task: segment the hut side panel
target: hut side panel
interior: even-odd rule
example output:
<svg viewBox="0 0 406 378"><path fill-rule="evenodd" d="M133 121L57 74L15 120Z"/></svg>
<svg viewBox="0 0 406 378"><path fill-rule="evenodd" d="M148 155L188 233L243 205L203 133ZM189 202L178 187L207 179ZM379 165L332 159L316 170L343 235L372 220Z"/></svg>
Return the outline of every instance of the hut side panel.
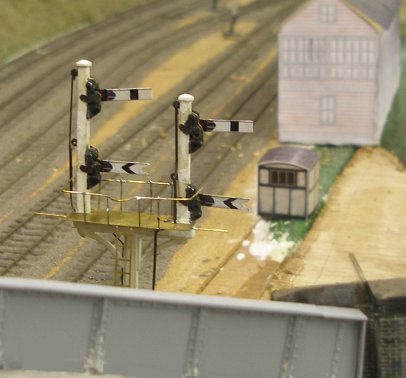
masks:
<svg viewBox="0 0 406 378"><path fill-rule="evenodd" d="M273 214L275 213L274 204L274 188L272 187L260 186L259 188L258 197L260 200L258 203L258 213L261 214L268 215Z"/></svg>
<svg viewBox="0 0 406 378"><path fill-rule="evenodd" d="M289 216L290 214L290 190L287 188L274 188L275 192L275 214L281 216Z"/></svg>
<svg viewBox="0 0 406 378"><path fill-rule="evenodd" d="M302 189L292 189L290 194L291 196L291 204L290 215L294 217L300 217L307 216L306 201L306 191Z"/></svg>
<svg viewBox="0 0 406 378"><path fill-rule="evenodd" d="M309 178L308 199L308 207L307 211L309 215L310 214L314 211L317 206L319 199L319 184L320 166L319 161L314 168L309 172Z"/></svg>

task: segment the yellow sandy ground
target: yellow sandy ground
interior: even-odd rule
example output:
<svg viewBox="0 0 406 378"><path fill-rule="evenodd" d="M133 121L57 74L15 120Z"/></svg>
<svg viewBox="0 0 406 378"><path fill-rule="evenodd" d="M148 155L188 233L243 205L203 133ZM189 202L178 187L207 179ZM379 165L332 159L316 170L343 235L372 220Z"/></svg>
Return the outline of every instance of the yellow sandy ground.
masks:
<svg viewBox="0 0 406 378"><path fill-rule="evenodd" d="M269 298L268 291L269 284L274 289L320 284L357 281L359 278L349 256L354 254L367 280L401 277L406 275L406 223L404 219L406 212L406 174L392 155L379 148L361 148L339 178L331 191L326 205L304 242L299 247L295 254L281 265L271 260L260 261L246 253L243 261L237 258L238 254L245 251L241 241L251 238L251 230L259 219L255 215L256 185L256 162L259 157L254 157L251 162L231 184L229 191L250 197L253 211L249 214L235 212L231 218L227 211L218 210L210 215L202 226L207 227L220 224L229 230L228 234L200 233L177 252L169 267L167 274L158 284L158 290L251 298Z"/></svg>
<svg viewBox="0 0 406 378"><path fill-rule="evenodd" d="M227 233L208 232L202 231L198 232L195 238L188 241L174 256L165 275L157 285L157 290L163 291L210 294L216 295L237 296L237 292L242 289L243 285L264 268L267 262L261 262L254 258L247 258L242 261L237 261L235 257L241 250L241 243L250 237L252 229L259 219L256 215L256 190L257 160L272 146L272 142L256 154L251 161L232 182L226 195L232 195L251 199L248 205L250 212L242 212L234 210L218 209L210 209L200 227L212 228L214 227L226 229Z"/></svg>
<svg viewBox="0 0 406 378"><path fill-rule="evenodd" d="M351 282L360 280L349 255L353 254L358 262L366 279L370 280L406 277L406 224L405 220L406 208L406 173L394 157L380 148L361 148L333 187L326 205L307 237L293 257L285 262L279 278L273 281L274 288L282 288Z"/></svg>

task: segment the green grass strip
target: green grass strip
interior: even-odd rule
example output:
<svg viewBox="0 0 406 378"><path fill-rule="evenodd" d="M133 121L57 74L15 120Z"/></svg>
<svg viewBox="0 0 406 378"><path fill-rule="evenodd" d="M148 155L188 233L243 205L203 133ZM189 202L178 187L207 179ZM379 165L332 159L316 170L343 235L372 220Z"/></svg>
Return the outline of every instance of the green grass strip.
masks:
<svg viewBox="0 0 406 378"><path fill-rule="evenodd" d="M98 22L116 13L122 12L141 3L145 3L148 0L1 0L0 25L0 65L24 53L63 35L84 27Z"/></svg>

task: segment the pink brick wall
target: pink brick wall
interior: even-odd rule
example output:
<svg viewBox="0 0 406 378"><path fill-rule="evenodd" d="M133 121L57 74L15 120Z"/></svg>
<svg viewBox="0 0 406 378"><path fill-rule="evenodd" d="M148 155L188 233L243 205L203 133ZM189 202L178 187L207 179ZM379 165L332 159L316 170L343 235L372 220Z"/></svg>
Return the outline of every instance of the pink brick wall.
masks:
<svg viewBox="0 0 406 378"><path fill-rule="evenodd" d="M327 85L321 81L315 82L308 82L305 87L301 82L290 81L288 84L280 83L280 92L284 95L279 97L278 111L279 117L279 140L284 141L311 143L323 143L346 144L358 143L367 144L375 144L373 127L375 114L374 106L375 102L375 83L355 83L336 85ZM334 125L320 125L320 96L327 94L336 96L336 121ZM301 91L296 90L300 85L304 89Z"/></svg>

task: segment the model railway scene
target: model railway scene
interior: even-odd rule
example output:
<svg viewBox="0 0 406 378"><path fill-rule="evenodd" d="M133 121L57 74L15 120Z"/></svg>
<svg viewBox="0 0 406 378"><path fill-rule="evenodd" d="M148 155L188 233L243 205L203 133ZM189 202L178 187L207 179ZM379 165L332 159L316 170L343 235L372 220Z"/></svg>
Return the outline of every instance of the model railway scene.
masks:
<svg viewBox="0 0 406 378"><path fill-rule="evenodd" d="M235 378L240 377L406 377L406 306L404 194L406 186L402 100L405 92L402 1L364 0L153 0L130 3L86 25L29 45L16 57L4 55L0 70L0 176L0 377L66 376ZM101 3L88 0L94 11Z"/></svg>
<svg viewBox="0 0 406 378"><path fill-rule="evenodd" d="M70 71L84 55L95 64L91 74L102 84L114 88L139 86L152 88L154 99L147 102L121 104L104 102L102 112L92 120L92 144L98 147L100 156L117 160L147 162L151 164L150 175L156 181L168 181L174 169L174 112L172 104L181 93L191 93L195 98L193 106L202 116L259 120L273 122L270 108L275 107L276 91L276 53L276 24L289 14L292 4L276 3L270 7L263 4L249 4L244 12L247 19L241 19L240 37L228 40L222 37L222 29L228 25L227 18L212 12L209 4L191 3L186 5L176 3L144 8L140 23L127 13L120 22L95 26L96 30L82 31L76 36L77 40L49 53L51 62L46 67L34 55L30 64L24 63L27 78L22 77L18 65L6 66L2 73L2 81L12 89L2 103L7 109L3 123L9 132L2 139L5 145L3 151L10 161L3 166L3 182L4 203L2 222L4 233L2 239L2 275L41 278L45 277L76 282L109 281L110 257L105 248L89 240L83 241L70 225L58 219L39 217L35 213L67 214L71 209L69 201L62 192L69 174L67 163L67 131L69 115L69 97ZM231 178L233 168L239 170L255 151L254 138L246 141L252 146L245 150L245 134L227 135L216 134L205 142L204 146L193 155L194 184L210 192L225 190L229 181L222 178L225 171ZM52 271L58 258L71 255L71 260L57 271ZM275 22L269 22L263 11L269 12ZM237 158L241 164L239 168L229 163ZM272 127L262 127L263 132L272 133ZM258 141L270 139L257 133ZM64 58L71 47L70 59ZM263 53L257 56L255 51L263 49ZM185 68L180 68L183 61L187 61ZM237 156L244 151L244 158ZM185 51L190 47L190 55ZM33 257L35 264L29 263Z"/></svg>

